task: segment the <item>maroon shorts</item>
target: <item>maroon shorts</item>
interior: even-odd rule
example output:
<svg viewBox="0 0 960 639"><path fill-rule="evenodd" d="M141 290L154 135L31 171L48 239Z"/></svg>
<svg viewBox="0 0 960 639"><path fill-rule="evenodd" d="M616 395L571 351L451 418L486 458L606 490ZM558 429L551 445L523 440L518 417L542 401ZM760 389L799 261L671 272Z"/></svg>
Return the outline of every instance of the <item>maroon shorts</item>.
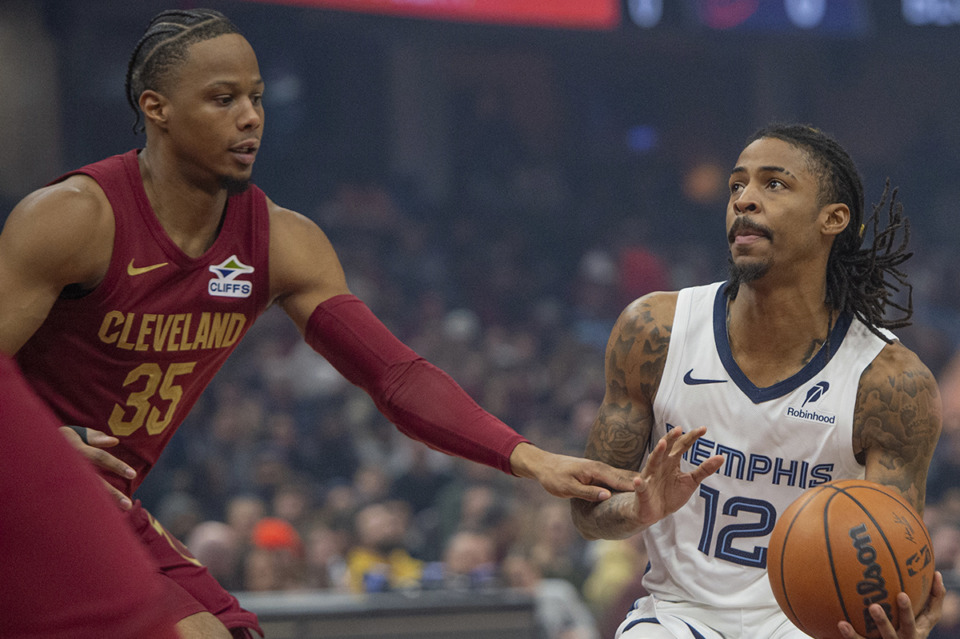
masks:
<svg viewBox="0 0 960 639"><path fill-rule="evenodd" d="M238 601L217 582L200 562L194 558L186 547L163 528L161 524L137 500L126 516L135 533L141 540L158 565L161 573L166 577L165 599L177 612L179 620L204 611L214 614L237 637L237 630L248 629L263 635L255 614L241 608Z"/></svg>

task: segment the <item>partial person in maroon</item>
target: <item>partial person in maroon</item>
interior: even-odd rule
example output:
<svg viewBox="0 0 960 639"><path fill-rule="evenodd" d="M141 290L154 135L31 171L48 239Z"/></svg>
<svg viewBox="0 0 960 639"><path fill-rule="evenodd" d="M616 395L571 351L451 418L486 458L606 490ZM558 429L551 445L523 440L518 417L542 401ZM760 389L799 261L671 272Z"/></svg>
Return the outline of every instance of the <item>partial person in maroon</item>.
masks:
<svg viewBox="0 0 960 639"><path fill-rule="evenodd" d="M163 11L152 20L129 60L127 98L145 124L145 147L87 166L27 196L11 213L0 237L0 352L15 354L31 384L65 424L76 426L63 432L99 470L169 580L165 598L181 611L177 628L184 637L248 636L249 629L259 632L255 616L241 609L192 556L131 499L135 490L214 373L258 315L272 303L282 307L313 348L370 395L381 412L404 433L439 450L538 481L552 495L593 501L607 499L613 491L632 491L635 474L599 462L542 451L475 403L451 378L400 342L349 289L338 257L324 233L312 221L271 201L249 182L264 128L263 82L253 48L230 21L215 10Z"/></svg>
<svg viewBox="0 0 960 639"><path fill-rule="evenodd" d="M106 493L98 488L98 480L87 463L72 449L56 429L60 422L29 388L12 360L0 355L0 508L0 614L0 635L8 639L93 639L176 638L174 610L164 604L162 577ZM38 468L57 469L49 473L37 473Z"/></svg>

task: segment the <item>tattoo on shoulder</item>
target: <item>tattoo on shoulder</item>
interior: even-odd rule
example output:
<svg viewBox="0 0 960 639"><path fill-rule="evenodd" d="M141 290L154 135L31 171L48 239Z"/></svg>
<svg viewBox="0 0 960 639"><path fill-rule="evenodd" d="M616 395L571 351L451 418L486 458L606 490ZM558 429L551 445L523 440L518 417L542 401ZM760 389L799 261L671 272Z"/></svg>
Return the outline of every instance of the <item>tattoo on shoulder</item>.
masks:
<svg viewBox="0 0 960 639"><path fill-rule="evenodd" d="M616 372L633 386L640 388L645 396L652 399L660 381L666 359L672 325L659 320L653 306L648 302L641 302L636 310L622 325L614 350L616 357L611 357L611 365L621 366Z"/></svg>

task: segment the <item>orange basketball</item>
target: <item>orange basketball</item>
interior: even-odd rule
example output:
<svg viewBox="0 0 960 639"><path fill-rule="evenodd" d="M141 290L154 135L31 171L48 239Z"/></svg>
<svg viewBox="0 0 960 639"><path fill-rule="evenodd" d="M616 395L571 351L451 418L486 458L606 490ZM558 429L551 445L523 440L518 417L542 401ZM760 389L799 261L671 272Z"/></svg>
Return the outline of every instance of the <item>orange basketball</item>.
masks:
<svg viewBox="0 0 960 639"><path fill-rule="evenodd" d="M896 628L899 622L896 598L900 591L908 594L917 614L926 604L934 577L934 562L932 544L927 529L916 512L896 491L876 483L860 480L842 480L828 483L806 490L779 518L771 535L768 553L768 575L772 589L781 608L798 628L817 639L841 639L836 623L846 619L863 637L876 638L881 635L867 610L872 603L881 604Z"/></svg>

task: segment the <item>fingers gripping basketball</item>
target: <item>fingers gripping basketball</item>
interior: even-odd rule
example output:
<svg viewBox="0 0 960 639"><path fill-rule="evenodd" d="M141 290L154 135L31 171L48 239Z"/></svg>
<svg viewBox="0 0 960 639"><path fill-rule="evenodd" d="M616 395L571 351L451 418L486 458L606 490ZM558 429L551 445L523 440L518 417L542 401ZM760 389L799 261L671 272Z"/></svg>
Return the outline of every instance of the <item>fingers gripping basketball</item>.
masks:
<svg viewBox="0 0 960 639"><path fill-rule="evenodd" d="M916 614L924 607L930 592L934 576L933 550L928 531L915 511L896 491L875 483L859 480L846 480L827 483L808 490L782 514L771 535L768 559L768 575L776 600L792 622L805 632L819 639L840 639L836 623L846 619L860 635L871 638L880 636L868 609L874 602L882 607L896 627L899 623L896 597L900 591L908 593Z"/></svg>

